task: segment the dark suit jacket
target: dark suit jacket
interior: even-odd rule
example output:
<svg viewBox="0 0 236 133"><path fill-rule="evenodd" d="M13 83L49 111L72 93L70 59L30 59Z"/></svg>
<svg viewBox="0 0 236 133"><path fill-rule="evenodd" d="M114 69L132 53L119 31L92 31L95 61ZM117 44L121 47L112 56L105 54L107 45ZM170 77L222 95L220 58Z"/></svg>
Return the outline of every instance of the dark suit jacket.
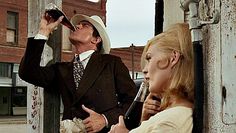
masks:
<svg viewBox="0 0 236 133"><path fill-rule="evenodd" d="M81 105L83 104L89 108L92 109L98 113L105 115L108 120L109 125L114 124L118 122L118 116L125 113L133 100L136 93L135 85L130 76L128 70L122 62L120 58L118 57L106 54L99 54L98 52L94 52L91 57L84 71L84 74L80 82L78 91L75 89L75 85L73 75L73 62L60 62L44 67L40 67L40 62L45 40L36 40L32 38L29 38L25 54L20 64L19 72L19 76L24 80L35 85L39 86L44 87L46 91L52 91L50 92L58 91L60 92L64 106L63 119L72 119L75 117L83 119L89 116L83 109L82 111Z"/></svg>

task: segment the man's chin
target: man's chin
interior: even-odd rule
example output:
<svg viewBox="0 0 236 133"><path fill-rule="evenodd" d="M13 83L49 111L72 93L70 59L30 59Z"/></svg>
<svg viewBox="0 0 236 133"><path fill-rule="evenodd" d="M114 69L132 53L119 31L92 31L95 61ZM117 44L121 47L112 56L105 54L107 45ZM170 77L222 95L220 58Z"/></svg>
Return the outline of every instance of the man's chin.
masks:
<svg viewBox="0 0 236 133"><path fill-rule="evenodd" d="M70 41L72 45L76 44L77 41L72 38L69 37L69 41Z"/></svg>

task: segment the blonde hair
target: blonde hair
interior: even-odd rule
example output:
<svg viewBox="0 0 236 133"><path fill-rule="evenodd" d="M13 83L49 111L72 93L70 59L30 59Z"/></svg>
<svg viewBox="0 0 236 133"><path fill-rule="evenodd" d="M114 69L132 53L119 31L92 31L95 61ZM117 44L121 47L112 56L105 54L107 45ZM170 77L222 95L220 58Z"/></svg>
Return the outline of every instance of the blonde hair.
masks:
<svg viewBox="0 0 236 133"><path fill-rule="evenodd" d="M158 50L165 54L168 57L163 59L165 59L169 58L170 53L174 51L176 51L180 53L180 58L176 65L175 65L173 69L173 73L171 76L168 87L163 89L164 91L163 95L162 96L161 108L162 110L168 107L170 103L170 97L173 96L181 97L186 99L190 101L190 102L194 102L194 98L193 93L194 89L194 69L193 64L194 66L193 50L191 40L191 36L188 24L182 23L177 23L179 24L172 25L169 29L162 33L156 36L149 41L145 47L143 52L141 65L144 66L143 64L145 63L144 58L148 49L151 45L157 45Z"/></svg>

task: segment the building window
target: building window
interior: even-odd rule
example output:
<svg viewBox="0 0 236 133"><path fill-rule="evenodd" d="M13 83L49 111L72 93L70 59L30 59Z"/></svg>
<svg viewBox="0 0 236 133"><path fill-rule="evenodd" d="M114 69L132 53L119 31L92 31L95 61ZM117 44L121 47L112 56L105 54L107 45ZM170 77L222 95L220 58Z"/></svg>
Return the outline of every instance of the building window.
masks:
<svg viewBox="0 0 236 133"><path fill-rule="evenodd" d="M26 107L27 105L27 87L13 87L12 90L12 106L15 107Z"/></svg>
<svg viewBox="0 0 236 133"><path fill-rule="evenodd" d="M12 12L8 11L7 14L7 31L6 35L7 43L17 44L18 38L18 13L14 12Z"/></svg>
<svg viewBox="0 0 236 133"><path fill-rule="evenodd" d="M0 63L0 77L9 78L13 77L10 75L12 75L11 71L12 73L11 68L12 70L12 65L9 63Z"/></svg>

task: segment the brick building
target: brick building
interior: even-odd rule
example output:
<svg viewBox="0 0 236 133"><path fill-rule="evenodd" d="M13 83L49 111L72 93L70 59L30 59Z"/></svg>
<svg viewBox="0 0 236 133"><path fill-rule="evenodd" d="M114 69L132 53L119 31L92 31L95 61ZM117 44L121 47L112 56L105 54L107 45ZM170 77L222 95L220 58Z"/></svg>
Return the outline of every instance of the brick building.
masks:
<svg viewBox="0 0 236 133"><path fill-rule="evenodd" d="M129 47L119 48L115 48L111 49L111 50L110 54L115 55L121 57L121 58L124 63L128 68L130 72L131 77L134 79L142 78L143 77L141 65L140 67L141 57L143 50L144 46L132 46L132 45Z"/></svg>
<svg viewBox="0 0 236 133"><path fill-rule="evenodd" d="M18 70L19 64L24 52L26 45L28 32L28 0L10 0L6 1L0 1L0 19L1 17L0 26L0 108L0 115L19 115L26 114L26 94L27 90L26 83L19 78L18 74ZM94 14L99 15L106 23L106 0L101 0L97 3L84 0L76 1L78 0L62 0L62 8L66 15L70 18L75 14L78 13L89 15L89 16ZM143 47L133 47L133 58L132 55L132 50L130 46L126 48L117 48L111 50L111 54L121 57L126 66L129 68L131 76L133 75L134 79L141 77L140 70L140 58L142 51ZM70 61L73 57L73 48L68 39L68 36L70 32L69 29L63 26L62 29L62 48L61 61ZM132 66L132 59L134 62Z"/></svg>
<svg viewBox="0 0 236 133"><path fill-rule="evenodd" d="M24 52L26 45L28 32L28 0L9 0L5 1L0 1L0 19L1 17L0 26L0 108L0 115L20 115L26 113L26 91L27 93L26 83L19 79L18 74L18 70L19 64ZM86 0L79 0L81 1L73 0L62 0L62 9L70 19L74 14L79 13L89 15L95 14L100 16L106 22L106 0L101 0L97 3ZM62 61L70 60L73 55L73 49L70 44L66 36L71 32L63 26L62 31L62 37L63 35L62 44Z"/></svg>
<svg viewBox="0 0 236 133"><path fill-rule="evenodd" d="M14 83L20 60L23 54L25 45L27 40L27 0L10 0L6 1L0 1L0 19L1 17L0 26L0 107L1 105L0 111L0 115L13 115L13 107L21 107L26 105L26 88L21 86L17 87Z"/></svg>

